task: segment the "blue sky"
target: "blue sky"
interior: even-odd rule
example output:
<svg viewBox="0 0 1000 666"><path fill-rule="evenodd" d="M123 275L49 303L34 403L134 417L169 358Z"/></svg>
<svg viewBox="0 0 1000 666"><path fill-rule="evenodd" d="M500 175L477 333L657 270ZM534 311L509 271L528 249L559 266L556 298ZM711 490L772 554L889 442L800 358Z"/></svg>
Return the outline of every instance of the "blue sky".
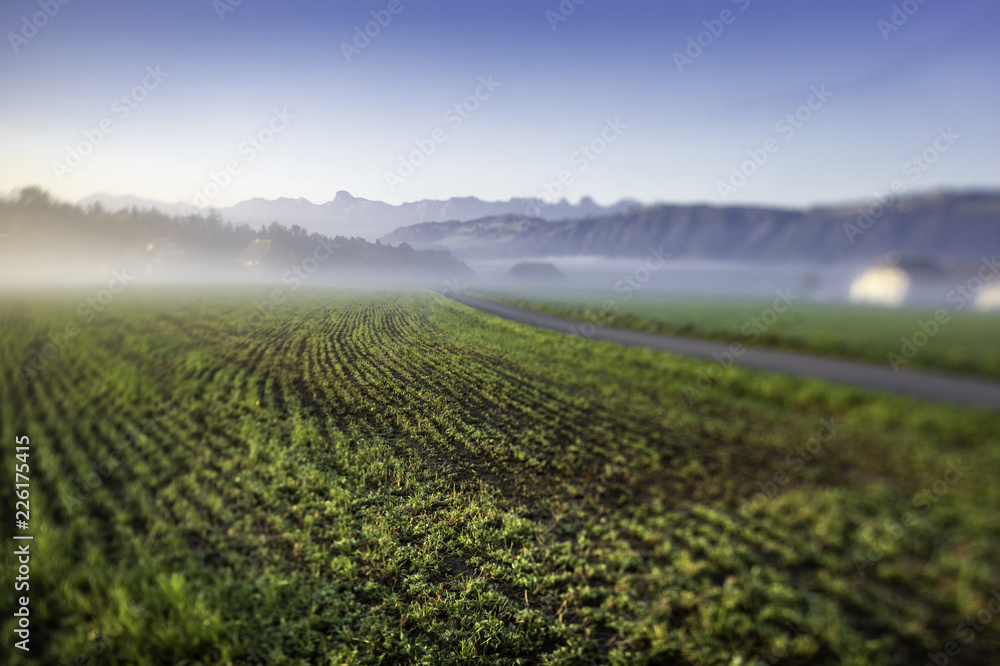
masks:
<svg viewBox="0 0 1000 666"><path fill-rule="evenodd" d="M995 39L1000 7L989 0L912 0L893 3L874 0L743 0L474 2L411 0L322 3L251 0L102 1L9 0L0 7L0 147L0 193L35 183L70 201L98 192L226 206L249 197L302 197L322 203L339 191L391 202L470 195L495 201L550 192L574 201L587 194L606 204L625 197L657 201L801 205L867 199L901 179L910 191L952 187L995 187L1000 180L1000 40ZM372 11L386 23L367 43L353 40L374 19ZM914 171L910 158L926 153L934 161ZM777 121L798 111L794 125ZM937 140L950 127L950 143ZM344 42L357 49L345 57Z"/></svg>

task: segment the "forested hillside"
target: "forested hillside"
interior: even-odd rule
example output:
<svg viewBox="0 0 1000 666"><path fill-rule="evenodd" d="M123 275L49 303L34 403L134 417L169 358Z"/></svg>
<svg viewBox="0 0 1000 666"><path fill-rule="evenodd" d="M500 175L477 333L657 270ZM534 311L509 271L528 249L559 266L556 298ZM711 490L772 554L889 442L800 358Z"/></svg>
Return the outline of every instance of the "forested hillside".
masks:
<svg viewBox="0 0 1000 666"><path fill-rule="evenodd" d="M339 236L334 238L308 233L296 224L288 228L277 221L257 229L227 222L214 213L207 215L169 216L153 210L125 209L113 212L96 205L81 207L57 202L43 190L33 187L22 190L14 200L0 201L0 277L9 283L28 279L86 279L100 274L109 267L165 279L281 279L288 274L335 278L354 277L440 280L469 274L469 269L446 251L416 251L404 243L396 247Z"/></svg>
<svg viewBox="0 0 1000 666"><path fill-rule="evenodd" d="M1000 245L1000 196L996 193L948 193L833 207L820 207L803 210L760 207L689 205L658 205L613 214L554 221L513 215L463 222L425 223L402 228L382 238L383 242L407 242L418 248L449 249L462 259L587 255L615 257L647 255L650 247L661 247L675 257L766 261L797 260L869 262L892 252L945 260L978 261L983 252L994 252Z"/></svg>

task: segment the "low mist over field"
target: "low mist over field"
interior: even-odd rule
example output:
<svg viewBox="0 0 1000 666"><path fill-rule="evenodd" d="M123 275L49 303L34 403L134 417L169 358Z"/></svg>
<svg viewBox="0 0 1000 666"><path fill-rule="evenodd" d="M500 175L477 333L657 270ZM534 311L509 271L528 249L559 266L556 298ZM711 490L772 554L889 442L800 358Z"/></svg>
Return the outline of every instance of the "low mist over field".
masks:
<svg viewBox="0 0 1000 666"><path fill-rule="evenodd" d="M795 666L804 664L992 666L1000 653L1000 109L1000 5L992 0L413 1L7 0L0 4L0 551L0 665L303 666L314 664Z"/></svg>
<svg viewBox="0 0 1000 666"><path fill-rule="evenodd" d="M447 279L468 278L473 272L446 251L416 251L405 243L392 247L358 238L330 237L308 232L297 225L287 227L275 222L255 230L244 224L236 225L213 213L171 217L152 209L105 210L98 202L85 207L58 203L37 187L28 187L0 205L0 218L8 231L3 248L8 258L0 268L0 277L7 286L77 286L111 278L122 284L278 284L294 289L307 284L353 286L405 285L435 287Z"/></svg>
<svg viewBox="0 0 1000 666"><path fill-rule="evenodd" d="M1000 193L976 192L910 196L887 206L848 204L802 210L758 207L630 205L628 209L554 220L516 214L404 225L372 242L360 237L328 236L297 224L233 222L217 212L177 211L153 203L109 210L99 201L74 206L59 202L38 186L20 189L0 203L7 259L0 268L5 285L70 285L105 281L114 269L147 284L278 284L290 289L302 286L417 286L443 291L465 288L590 292L595 296L766 298L785 289L798 299L829 302L863 301L886 305L943 306L954 289L975 276L979 282L964 298L986 310L997 308L992 279L1000 270L990 248L1000 247ZM482 203L465 211L476 215L490 206ZM312 229L331 227L312 220Z"/></svg>

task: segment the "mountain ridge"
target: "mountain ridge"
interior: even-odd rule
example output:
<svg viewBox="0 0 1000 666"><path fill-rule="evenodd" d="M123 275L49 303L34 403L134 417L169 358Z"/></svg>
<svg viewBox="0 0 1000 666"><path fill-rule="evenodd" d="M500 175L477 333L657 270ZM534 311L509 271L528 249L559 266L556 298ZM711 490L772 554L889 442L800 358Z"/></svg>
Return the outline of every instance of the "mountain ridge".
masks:
<svg viewBox="0 0 1000 666"><path fill-rule="evenodd" d="M660 204L617 213L553 221L518 215L495 216L466 221L428 222L400 228L379 239L386 244L407 243L417 249L447 250L463 260L513 259L564 256L639 257L660 246L675 257L769 261L796 260L871 262L892 252L947 261L976 261L982 252L1000 250L1000 191L926 193L905 198L886 208L842 204L799 209L756 206L731 206Z"/></svg>
<svg viewBox="0 0 1000 666"><path fill-rule="evenodd" d="M455 197L443 200L427 199L399 204L392 204L354 196L340 189L331 200L323 203L314 203L304 198L280 197L276 199L253 198L239 202L231 206L212 209L224 219L235 224L245 224L256 227L277 221L288 226L297 225L313 233L359 237L373 241L398 228L419 222L442 220L467 220L490 216L531 212L545 219L555 220L591 214L622 212L641 205L636 201L623 199L608 206L601 206L589 197L583 197L577 205L563 199L553 205L537 198L512 198L506 201L485 201L473 196ZM167 203L138 197L97 193L75 202L84 207L99 203L106 209L136 208L157 210L165 214L181 216L207 214L210 210L183 203Z"/></svg>

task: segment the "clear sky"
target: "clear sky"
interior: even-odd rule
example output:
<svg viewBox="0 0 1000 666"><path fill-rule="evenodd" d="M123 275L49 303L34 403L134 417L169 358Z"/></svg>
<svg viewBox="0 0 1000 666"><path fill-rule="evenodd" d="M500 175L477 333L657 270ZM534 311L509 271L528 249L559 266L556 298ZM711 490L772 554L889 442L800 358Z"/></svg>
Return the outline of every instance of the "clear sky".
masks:
<svg viewBox="0 0 1000 666"><path fill-rule="evenodd" d="M393 203L463 195L495 200L540 195L544 185L573 201L588 194L603 204L617 200L739 202L797 205L869 198L899 179L912 191L945 187L995 187L1000 181L1000 4L992 0L911 0L907 1L833 0L567 0L380 0L343 2L248 0L5 0L0 6L0 193L34 183L69 201L100 192L198 204L196 192L217 207L253 197L301 197L323 203L340 191ZM934 164L909 161L924 152ZM762 165L742 164L755 155Z"/></svg>

